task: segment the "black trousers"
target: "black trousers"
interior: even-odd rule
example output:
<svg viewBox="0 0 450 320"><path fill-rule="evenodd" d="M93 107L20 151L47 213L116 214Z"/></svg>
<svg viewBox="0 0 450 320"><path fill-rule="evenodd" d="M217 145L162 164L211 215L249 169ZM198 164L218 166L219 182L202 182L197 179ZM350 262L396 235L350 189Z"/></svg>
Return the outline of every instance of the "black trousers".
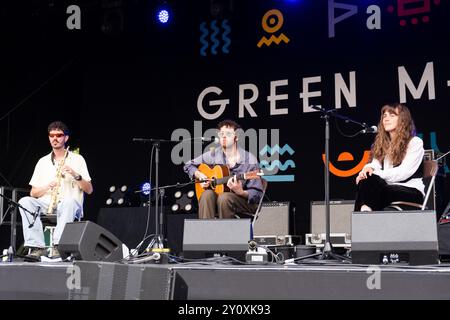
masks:
<svg viewBox="0 0 450 320"><path fill-rule="evenodd" d="M381 211L395 201L403 201L417 203L422 203L424 199L423 195L418 189L397 185L388 185L385 180L376 175L373 174L366 179L360 180L357 186L357 192L354 211L360 211L362 205L366 205L375 211Z"/></svg>

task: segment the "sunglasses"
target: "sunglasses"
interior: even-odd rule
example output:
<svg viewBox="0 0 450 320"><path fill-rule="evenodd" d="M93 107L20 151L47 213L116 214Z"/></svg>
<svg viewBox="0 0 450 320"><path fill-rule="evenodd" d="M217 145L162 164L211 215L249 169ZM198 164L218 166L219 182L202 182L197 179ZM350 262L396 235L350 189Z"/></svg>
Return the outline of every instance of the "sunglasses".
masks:
<svg viewBox="0 0 450 320"><path fill-rule="evenodd" d="M218 135L220 138L227 137L229 138L234 136L236 134L232 132L218 132Z"/></svg>
<svg viewBox="0 0 450 320"><path fill-rule="evenodd" d="M49 137L51 138L58 137L56 138L60 138L62 137L66 135L63 133L59 133L53 134L49 133Z"/></svg>

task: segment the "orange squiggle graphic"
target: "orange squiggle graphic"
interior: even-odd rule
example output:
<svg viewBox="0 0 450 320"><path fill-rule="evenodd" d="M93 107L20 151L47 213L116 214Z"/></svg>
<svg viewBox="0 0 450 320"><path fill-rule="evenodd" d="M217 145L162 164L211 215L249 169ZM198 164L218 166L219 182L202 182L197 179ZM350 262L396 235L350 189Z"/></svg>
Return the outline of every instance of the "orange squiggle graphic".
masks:
<svg viewBox="0 0 450 320"><path fill-rule="evenodd" d="M260 47L264 44L268 46L270 46L274 41L278 46L283 40L283 42L288 43L290 40L283 34L282 33L279 37L275 37L273 34L268 40L266 37L262 37L260 41L258 42L257 46Z"/></svg>

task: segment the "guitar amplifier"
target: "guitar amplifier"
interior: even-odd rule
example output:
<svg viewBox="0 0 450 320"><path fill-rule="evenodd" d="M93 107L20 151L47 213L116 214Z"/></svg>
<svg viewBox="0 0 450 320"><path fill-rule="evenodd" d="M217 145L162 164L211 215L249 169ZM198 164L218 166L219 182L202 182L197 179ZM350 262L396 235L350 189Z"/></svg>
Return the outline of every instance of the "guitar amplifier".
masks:
<svg viewBox="0 0 450 320"><path fill-rule="evenodd" d="M330 233L341 234L351 234L351 219L354 208L355 201L351 200L339 200L337 201L330 201ZM326 230L326 209L325 202L321 201L313 201L311 204L311 215L310 219L311 225L311 234L325 234Z"/></svg>
<svg viewBox="0 0 450 320"><path fill-rule="evenodd" d="M295 206L290 202L264 202L259 213L257 215L253 228L253 232L254 236L280 236L284 237L287 235L295 235Z"/></svg>

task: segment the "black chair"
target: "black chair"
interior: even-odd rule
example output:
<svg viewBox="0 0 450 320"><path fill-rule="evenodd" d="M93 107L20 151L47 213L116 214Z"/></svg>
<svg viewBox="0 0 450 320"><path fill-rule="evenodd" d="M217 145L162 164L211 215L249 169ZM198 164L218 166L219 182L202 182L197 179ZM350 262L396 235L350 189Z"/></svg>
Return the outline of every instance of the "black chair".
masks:
<svg viewBox="0 0 450 320"><path fill-rule="evenodd" d="M266 192L268 185L268 181L261 177L261 179L260 177L263 187L263 192L257 207L257 211L256 209L255 213L251 212L240 212L235 214L235 218L251 218L252 220L252 226L253 226L257 218L260 211L261 211L262 205Z"/></svg>
<svg viewBox="0 0 450 320"><path fill-rule="evenodd" d="M53 234L57 224L57 215L55 214L41 214L40 216L44 231L44 235L47 230L49 233L49 244L47 247L50 256L53 256ZM81 218L80 218L73 220L76 221L81 221Z"/></svg>
<svg viewBox="0 0 450 320"><path fill-rule="evenodd" d="M436 175L438 171L438 164L436 160L423 160L423 178L425 185L426 195L425 195L423 203L416 203L404 201L395 201L391 202L389 206L386 208L387 210L394 209L399 211L410 210L424 210L428 209L426 206L427 203L435 182ZM429 183L426 182L430 179Z"/></svg>

